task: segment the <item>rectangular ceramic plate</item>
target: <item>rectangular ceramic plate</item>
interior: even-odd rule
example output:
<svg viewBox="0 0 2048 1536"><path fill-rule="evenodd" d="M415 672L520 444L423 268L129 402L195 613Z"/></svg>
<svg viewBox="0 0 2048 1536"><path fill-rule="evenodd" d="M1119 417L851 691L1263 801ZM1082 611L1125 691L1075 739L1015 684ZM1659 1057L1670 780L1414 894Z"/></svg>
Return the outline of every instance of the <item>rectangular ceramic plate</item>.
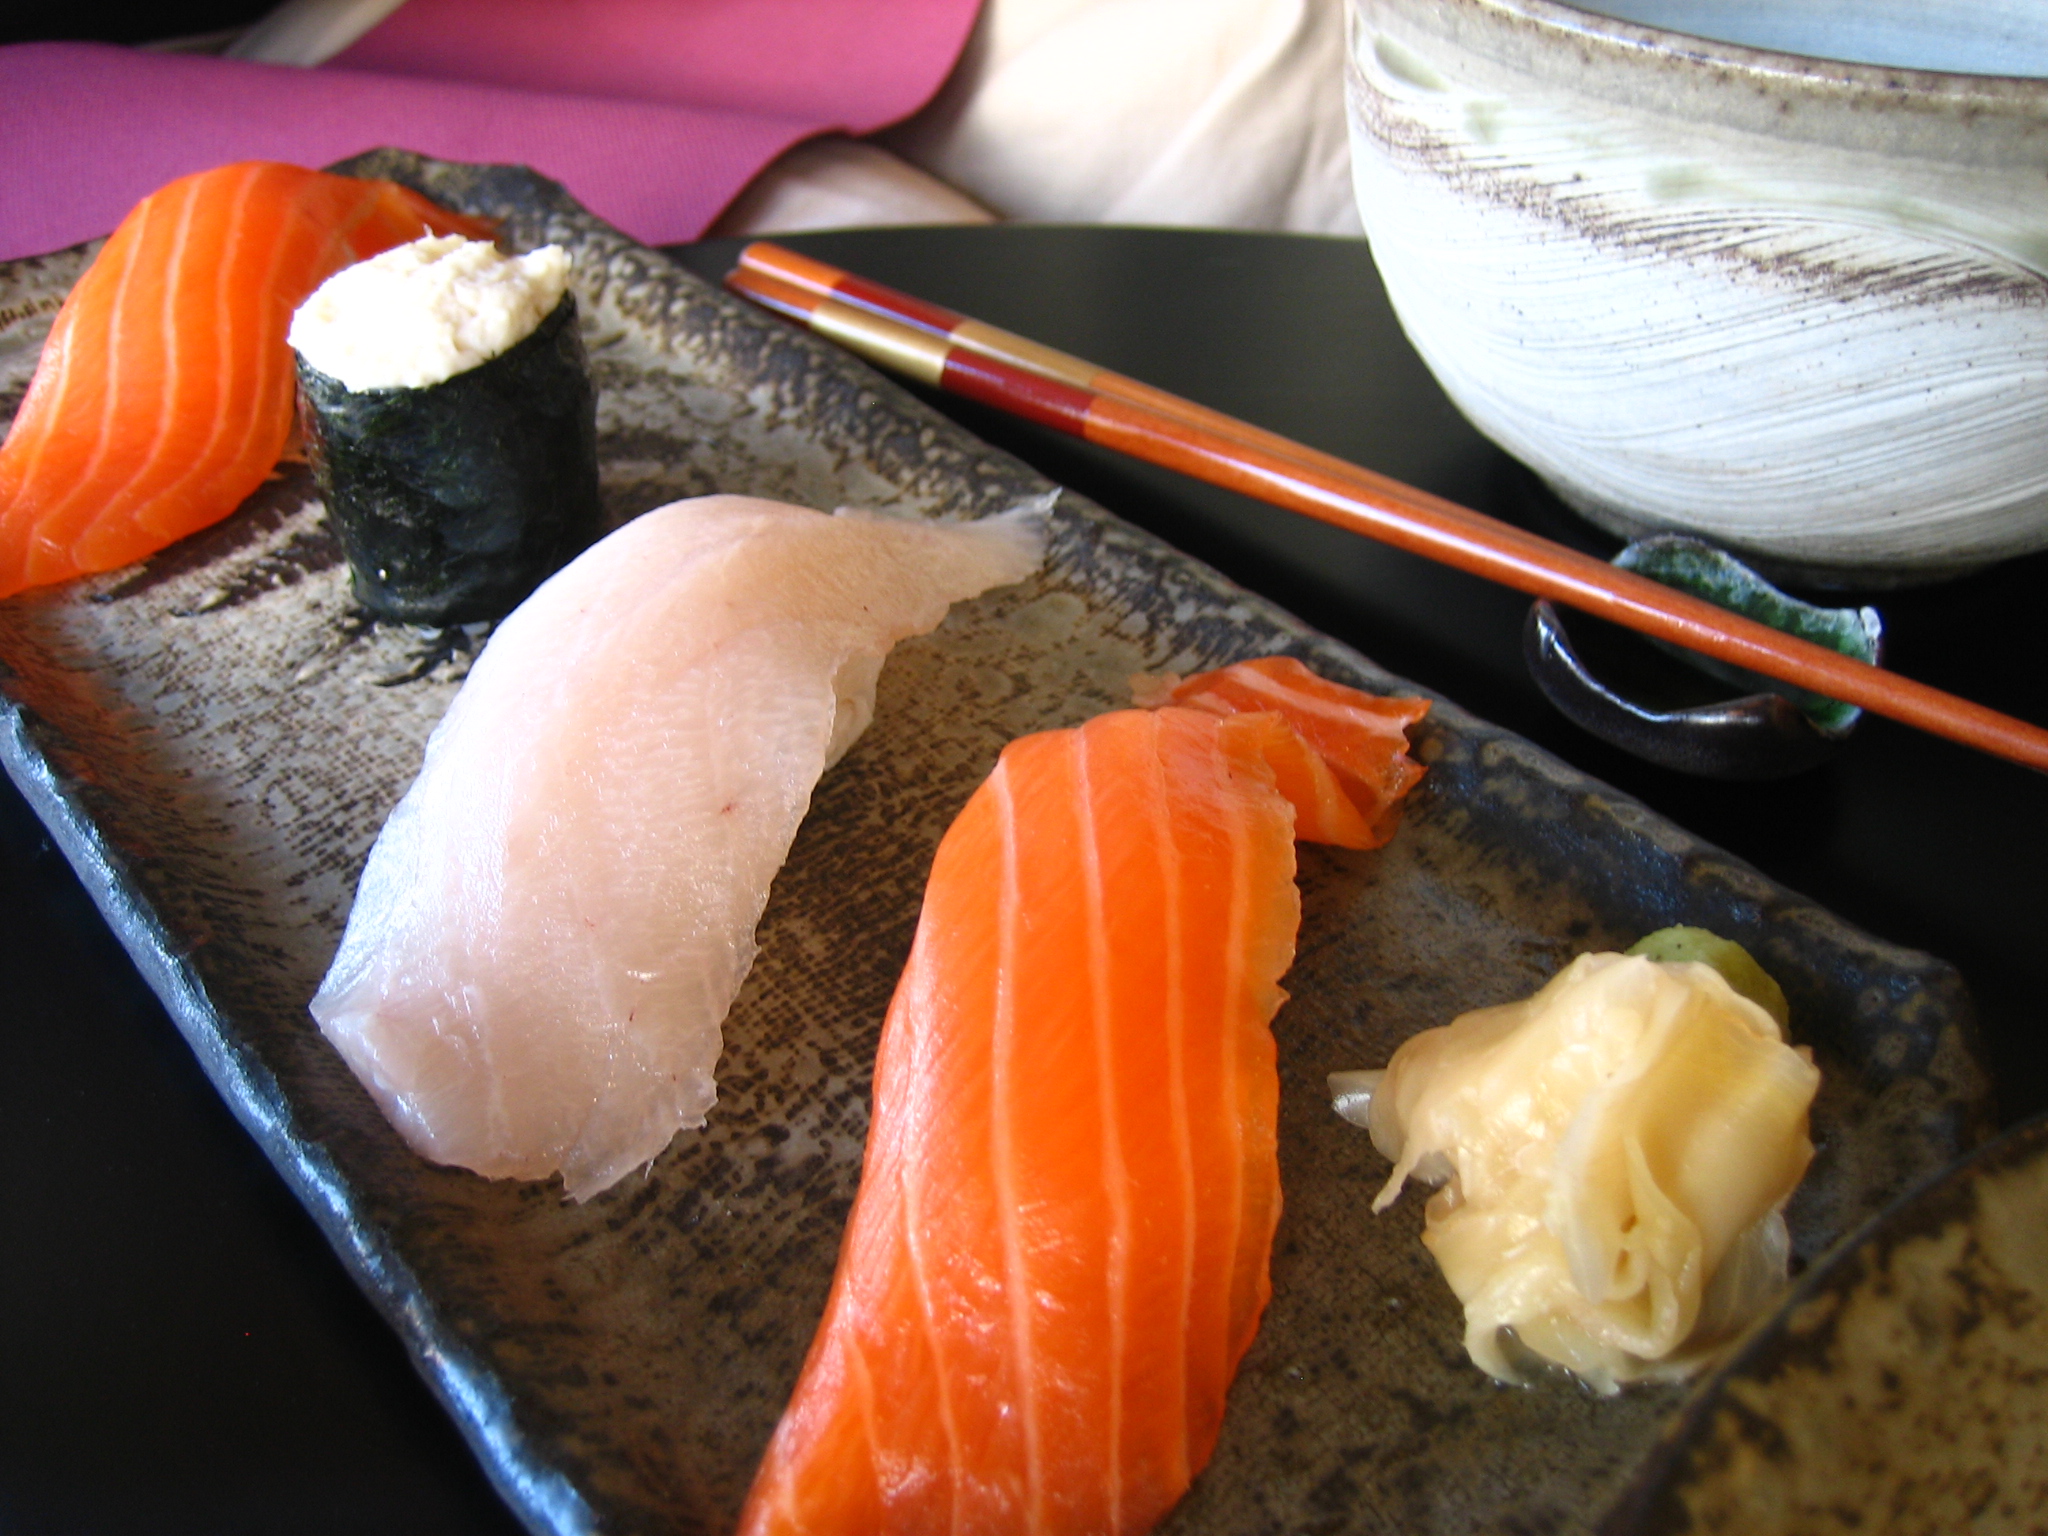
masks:
<svg viewBox="0 0 2048 1536"><path fill-rule="evenodd" d="M362 619L307 479L287 470L228 521L133 569L0 603L1 752L230 1101L402 1336L510 1501L536 1531L717 1532L731 1523L819 1316L860 1165L872 1055L936 840L1007 739L1127 704L1130 674L1288 651L1326 675L1382 692L1410 687L1088 503L1059 497L1048 567L1033 581L960 606L936 634L901 645L884 670L875 725L823 782L762 922L760 957L728 1022L717 1110L651 1166L590 1203L424 1163L404 1147L306 1016L368 849L457 685L466 658L410 629ZM1279 1034L1285 1212L1273 1261L1274 1301L1233 1392L1219 1452L1168 1526L1183 1532L1581 1530L1593 1525L1679 1400L1675 1388L1597 1399L1558 1378L1503 1390L1464 1360L1458 1308L1419 1241L1420 1200L1369 1215L1386 1164L1327 1106L1326 1072L1383 1063L1400 1039L1466 1009L1528 993L1571 955L1683 920L1739 938L1779 976L1826 1077L1813 1121L1820 1154L1790 1213L1799 1254L1808 1257L1969 1142L1985 1112L1961 985L1943 964L1878 943L1520 741L1441 703L1418 736L1430 772L1395 843L1375 854L1303 851L1304 925ZM918 515L981 516L1054 490L850 359L738 304L596 221L530 172L449 166L385 152L357 167L414 183L449 205L502 218L508 243L570 246L600 405L605 498L616 520L680 496L720 490ZM57 302L86 260L74 252L0 267L0 402L18 401Z"/></svg>

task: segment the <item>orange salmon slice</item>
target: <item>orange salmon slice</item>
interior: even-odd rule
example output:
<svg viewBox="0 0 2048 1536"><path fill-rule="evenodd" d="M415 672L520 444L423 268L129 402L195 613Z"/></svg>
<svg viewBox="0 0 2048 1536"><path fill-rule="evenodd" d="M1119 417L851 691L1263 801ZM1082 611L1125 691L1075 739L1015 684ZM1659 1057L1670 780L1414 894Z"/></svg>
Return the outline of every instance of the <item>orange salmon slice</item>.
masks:
<svg viewBox="0 0 2048 1536"><path fill-rule="evenodd" d="M743 1533L1145 1531L1167 1513L1214 1451L1229 1386L1269 1298L1268 1260L1279 1212L1275 1017L1300 922L1294 851L1297 827L1363 846L1387 809L1353 787L1360 774L1412 784L1421 769L1385 745L1388 710L1416 718L1426 702L1374 700L1289 664L1182 684L1202 705L1128 711L1013 742L939 845L912 951L882 1032L862 1180L823 1321L741 1517ZM1340 774L1289 719L1291 709L1311 716Z"/></svg>
<svg viewBox="0 0 2048 1536"><path fill-rule="evenodd" d="M295 367L285 337L293 311L328 274L428 232L489 238L490 226L439 208L411 189L267 162L245 162L183 177L147 197L124 219L62 305L0 456L0 595L128 564L230 514L269 474L290 435Z"/></svg>

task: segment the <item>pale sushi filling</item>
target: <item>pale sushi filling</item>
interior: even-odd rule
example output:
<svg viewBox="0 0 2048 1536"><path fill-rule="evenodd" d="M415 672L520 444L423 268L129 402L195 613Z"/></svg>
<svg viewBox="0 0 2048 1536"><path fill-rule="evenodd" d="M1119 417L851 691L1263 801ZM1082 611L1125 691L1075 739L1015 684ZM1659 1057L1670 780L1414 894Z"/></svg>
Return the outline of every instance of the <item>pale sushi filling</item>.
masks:
<svg viewBox="0 0 2048 1536"><path fill-rule="evenodd" d="M567 287L571 259L562 248L550 245L517 257L506 257L490 242L429 236L355 264L330 277L296 310L287 339L305 363L354 390L428 387L445 381L503 353L532 333L558 305Z"/></svg>

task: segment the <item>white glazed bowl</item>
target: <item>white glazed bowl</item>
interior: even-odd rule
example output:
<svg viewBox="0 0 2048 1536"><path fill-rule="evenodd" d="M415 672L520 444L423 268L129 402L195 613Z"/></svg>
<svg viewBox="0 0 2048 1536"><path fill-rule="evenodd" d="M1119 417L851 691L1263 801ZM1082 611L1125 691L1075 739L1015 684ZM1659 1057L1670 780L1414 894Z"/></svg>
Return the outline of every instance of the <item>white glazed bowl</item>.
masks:
<svg viewBox="0 0 2048 1536"><path fill-rule="evenodd" d="M1548 0L1351 0L1349 104L1356 190L1377 266L1408 335L1464 413L1595 522L1623 534L1683 529L1810 580L1890 583L1929 580L2048 546L2048 78L2048 31L2048 6L2027 0L1599 0L1631 22ZM1641 18L1740 39L1726 43L1643 24ZM1877 62L1827 62L1828 51Z"/></svg>

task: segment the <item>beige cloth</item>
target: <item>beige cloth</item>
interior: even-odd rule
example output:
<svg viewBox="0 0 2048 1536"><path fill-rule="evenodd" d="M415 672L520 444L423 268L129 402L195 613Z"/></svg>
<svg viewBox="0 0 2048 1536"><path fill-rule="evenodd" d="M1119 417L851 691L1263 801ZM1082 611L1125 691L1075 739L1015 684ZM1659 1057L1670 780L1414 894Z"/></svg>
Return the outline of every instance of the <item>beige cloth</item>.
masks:
<svg viewBox="0 0 2048 1536"><path fill-rule="evenodd" d="M404 0L286 0L249 27L225 49L227 56L259 62L313 68L343 51L400 6Z"/></svg>
<svg viewBox="0 0 2048 1536"><path fill-rule="evenodd" d="M960 64L929 108L868 144L829 136L798 147L766 169L717 223L716 234L759 234L835 226L981 222L994 214L1025 220L1190 225L1357 235L1362 232L1351 189L1344 105L1344 0L987 0ZM335 55L395 8L402 0L287 0L230 49L238 57L311 66Z"/></svg>
<svg viewBox="0 0 2048 1536"><path fill-rule="evenodd" d="M1033 220L1166 224L1361 234L1351 183L1344 101L1344 0L987 0L963 59L933 104L909 122L877 137L890 148L1007 217Z"/></svg>
<svg viewBox="0 0 2048 1536"><path fill-rule="evenodd" d="M924 171L873 143L829 134L794 147L756 176L706 233L711 236L764 235L818 229L892 225L972 224L996 222L994 213Z"/></svg>

